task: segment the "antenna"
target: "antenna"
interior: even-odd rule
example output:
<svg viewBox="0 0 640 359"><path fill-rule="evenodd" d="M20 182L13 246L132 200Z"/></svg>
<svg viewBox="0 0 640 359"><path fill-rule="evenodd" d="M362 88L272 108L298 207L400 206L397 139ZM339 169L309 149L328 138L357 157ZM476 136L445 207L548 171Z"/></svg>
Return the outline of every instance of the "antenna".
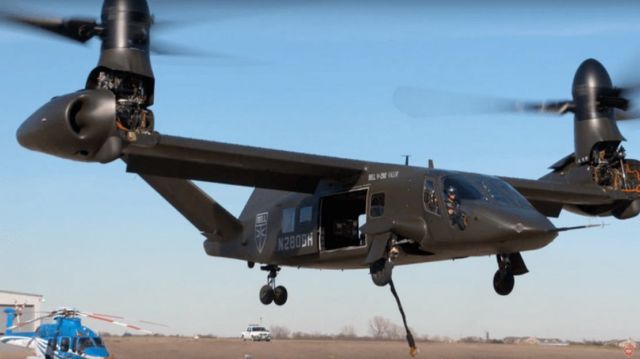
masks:
<svg viewBox="0 0 640 359"><path fill-rule="evenodd" d="M409 158L412 156L410 155L402 155L405 159L405 166L409 166Z"/></svg>
<svg viewBox="0 0 640 359"><path fill-rule="evenodd" d="M433 159L429 159L428 162L428 167L429 169L433 169L434 167L434 163Z"/></svg>

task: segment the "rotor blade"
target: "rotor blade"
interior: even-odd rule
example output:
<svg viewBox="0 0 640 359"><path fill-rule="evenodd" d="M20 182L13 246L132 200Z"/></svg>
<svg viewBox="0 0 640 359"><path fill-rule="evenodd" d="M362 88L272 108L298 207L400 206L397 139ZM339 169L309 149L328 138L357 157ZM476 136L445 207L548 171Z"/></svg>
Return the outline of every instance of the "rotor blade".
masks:
<svg viewBox="0 0 640 359"><path fill-rule="evenodd" d="M194 66L198 65L205 66L260 66L266 64L260 61L225 53L206 50L202 50L164 41L158 41L154 39L150 46L152 53L163 58L163 64L167 64L166 59L170 58L181 57L177 63L181 66L187 65Z"/></svg>
<svg viewBox="0 0 640 359"><path fill-rule="evenodd" d="M83 314L92 315L98 317L99 317L122 320L126 320L126 318L119 316L107 314L99 313L92 313L86 312ZM168 326L164 324L151 321L139 320L135 320L140 323L158 326L164 327L168 327Z"/></svg>
<svg viewBox="0 0 640 359"><path fill-rule="evenodd" d="M93 37L99 34L101 30L94 19L84 18L63 18L41 17L4 12L0 12L0 21L18 25L23 25L32 28L45 31L82 43L86 42Z"/></svg>
<svg viewBox="0 0 640 359"><path fill-rule="evenodd" d="M109 318L102 317L97 315L89 314L91 313L78 312L78 315L88 318L98 320L104 321L112 324L131 329L145 333L149 334L153 334L154 333L150 331L143 328L122 322Z"/></svg>
<svg viewBox="0 0 640 359"><path fill-rule="evenodd" d="M165 324L150 321L142 320L138 320L138 322L145 324L157 326L168 328L169 328L169 326Z"/></svg>
<svg viewBox="0 0 640 359"><path fill-rule="evenodd" d="M181 45L164 41L157 40L153 39L150 48L151 52L157 55L168 55L172 56L175 55L181 56L204 57L229 57L228 55L211 53Z"/></svg>
<svg viewBox="0 0 640 359"><path fill-rule="evenodd" d="M640 109L632 109L634 110L625 111L617 110L615 113L615 119L618 121L625 121L623 122L630 121L640 119Z"/></svg>
<svg viewBox="0 0 640 359"><path fill-rule="evenodd" d="M528 112L560 115L572 110L572 101L537 102L519 101L511 99L438 91L413 87L400 87L394 92L393 99L394 105L401 111L412 117L436 117L458 115L469 115Z"/></svg>
<svg viewBox="0 0 640 359"><path fill-rule="evenodd" d="M85 314L89 314L102 317L117 319L125 319L124 317L112 315L99 313L87 313Z"/></svg>
<svg viewBox="0 0 640 359"><path fill-rule="evenodd" d="M52 317L57 313L55 312L48 313L49 314L32 319L28 321L19 323L10 327L6 328L8 330L12 330L20 328L28 325L38 321L44 319Z"/></svg>

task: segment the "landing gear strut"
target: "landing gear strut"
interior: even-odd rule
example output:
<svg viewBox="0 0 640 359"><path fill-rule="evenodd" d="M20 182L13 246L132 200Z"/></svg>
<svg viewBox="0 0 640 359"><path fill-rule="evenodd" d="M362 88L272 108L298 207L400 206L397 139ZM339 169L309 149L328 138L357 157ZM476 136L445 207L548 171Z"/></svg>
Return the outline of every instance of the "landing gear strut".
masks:
<svg viewBox="0 0 640 359"><path fill-rule="evenodd" d="M495 292L500 295L505 296L511 293L514 287L515 282L510 255L499 254L497 255L498 269L493 278L493 284Z"/></svg>
<svg viewBox="0 0 640 359"><path fill-rule="evenodd" d="M412 334L408 326L405 314L399 297L392 279L392 275L394 263L400 253L400 251L397 245L396 238L392 238L390 248L385 256L379 259L370 265L370 273L372 281L378 286L384 286L389 285L391 292L395 299L402 318L406 333L406 339L410 349L410 354L413 358L417 353L417 348Z"/></svg>
<svg viewBox="0 0 640 359"><path fill-rule="evenodd" d="M380 286L385 286L391 282L392 278L392 274L395 260L399 254L399 250L396 245L392 245L391 249L388 252L387 256L379 259L370 265L370 272L371 278L375 285ZM391 241L395 243L395 239Z"/></svg>
<svg viewBox="0 0 640 359"><path fill-rule="evenodd" d="M276 286L276 279L277 275L281 268L277 266L273 265L267 265L265 266L261 266L261 270L268 271L267 284L263 286L260 290L259 295L260 300L264 305L268 305L272 303L272 302L280 306L285 304L287 300L288 296L287 289L283 286Z"/></svg>

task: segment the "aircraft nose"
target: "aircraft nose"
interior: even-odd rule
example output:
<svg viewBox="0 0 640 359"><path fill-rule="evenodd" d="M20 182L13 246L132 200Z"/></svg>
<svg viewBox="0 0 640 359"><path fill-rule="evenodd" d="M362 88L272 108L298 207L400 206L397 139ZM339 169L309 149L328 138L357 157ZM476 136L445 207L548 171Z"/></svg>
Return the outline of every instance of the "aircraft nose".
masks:
<svg viewBox="0 0 640 359"><path fill-rule="evenodd" d="M555 226L544 216L538 213L539 212L529 211L525 217L520 217L513 223L509 226L512 231L519 235L552 233L555 233Z"/></svg>
<svg viewBox="0 0 640 359"><path fill-rule="evenodd" d="M484 240L503 242L514 240L519 242L528 241L534 243L539 243L540 246L547 244L557 236L557 232L555 226L543 215L532 208L513 208L488 206L483 208L475 208L476 216L478 219L478 224L481 224L480 233L485 233Z"/></svg>

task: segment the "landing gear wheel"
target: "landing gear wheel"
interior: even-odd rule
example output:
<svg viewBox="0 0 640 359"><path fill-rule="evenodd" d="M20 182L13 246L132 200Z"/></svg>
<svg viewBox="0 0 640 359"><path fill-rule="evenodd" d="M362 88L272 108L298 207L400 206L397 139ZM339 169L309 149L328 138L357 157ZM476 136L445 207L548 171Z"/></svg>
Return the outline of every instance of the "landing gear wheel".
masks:
<svg viewBox="0 0 640 359"><path fill-rule="evenodd" d="M504 270L498 270L495 274L493 280L493 284L495 292L500 295L505 296L511 293L514 287L515 282L514 275L510 271Z"/></svg>
<svg viewBox="0 0 640 359"><path fill-rule="evenodd" d="M274 290L274 295L273 300L276 305L280 306L285 304L287 300L288 296L287 289L283 286L277 286Z"/></svg>
<svg viewBox="0 0 640 359"><path fill-rule="evenodd" d="M269 285L265 285L261 288L259 296L261 303L265 305L268 305L272 303L274 299L275 294L273 288Z"/></svg>
<svg viewBox="0 0 640 359"><path fill-rule="evenodd" d="M383 257L370 266L370 270L371 278L375 285L380 286L385 286L392 280L393 263Z"/></svg>
<svg viewBox="0 0 640 359"><path fill-rule="evenodd" d="M288 294L286 288L283 286L276 286L276 279L277 275L281 268L276 265L266 265L264 266L260 266L261 270L268 271L269 273L267 277L267 284L262 287L260 291L260 300L264 305L268 305L274 303L279 306L281 306L285 304L288 298Z"/></svg>

